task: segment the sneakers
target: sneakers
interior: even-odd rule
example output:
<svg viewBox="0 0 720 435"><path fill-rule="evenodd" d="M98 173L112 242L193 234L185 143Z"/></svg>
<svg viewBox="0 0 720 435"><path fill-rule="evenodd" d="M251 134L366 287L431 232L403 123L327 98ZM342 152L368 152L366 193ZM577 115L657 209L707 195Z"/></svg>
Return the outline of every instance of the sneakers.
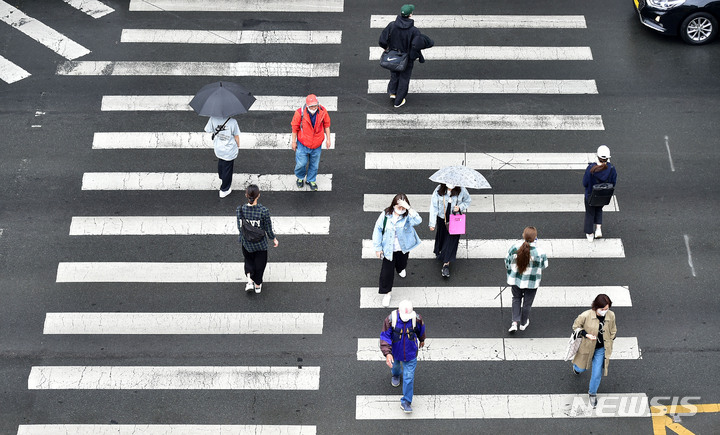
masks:
<svg viewBox="0 0 720 435"><path fill-rule="evenodd" d="M594 240L594 236L591 232L590 234L586 234L587 240L592 243Z"/></svg>
<svg viewBox="0 0 720 435"><path fill-rule="evenodd" d="M598 403L597 395L595 394L589 394L589 401L592 408L596 408Z"/></svg>
<svg viewBox="0 0 720 435"><path fill-rule="evenodd" d="M518 329L518 323L516 322L512 322L511 326L508 330L509 333L515 333Z"/></svg>
<svg viewBox="0 0 720 435"><path fill-rule="evenodd" d="M310 186L311 191L318 191L318 187L316 182L308 182L309 188Z"/></svg>
<svg viewBox="0 0 720 435"><path fill-rule="evenodd" d="M412 413L412 411L413 411L411 406L410 403L406 402L403 400L401 400L401 404L400 405L402 409L405 413Z"/></svg>
<svg viewBox="0 0 720 435"><path fill-rule="evenodd" d="M530 323L529 318L524 325L520 325L519 327L520 331L524 331L529 325Z"/></svg>
<svg viewBox="0 0 720 435"><path fill-rule="evenodd" d="M394 100L396 98L396 94L390 94L389 97Z"/></svg>
<svg viewBox="0 0 720 435"><path fill-rule="evenodd" d="M391 379L391 385L394 387L398 387L400 384L400 377L398 376L392 376Z"/></svg>
<svg viewBox="0 0 720 435"><path fill-rule="evenodd" d="M600 225L598 225L595 231L594 236L595 239L598 239L603 237Z"/></svg>
<svg viewBox="0 0 720 435"><path fill-rule="evenodd" d="M219 196L220 198L224 198L228 196L232 191L232 188L228 188L228 189L229 190L225 191L220 190L219 192Z"/></svg>
<svg viewBox="0 0 720 435"><path fill-rule="evenodd" d="M405 278L407 274L406 273L406 269L401 270L398 274L401 278Z"/></svg>
<svg viewBox="0 0 720 435"><path fill-rule="evenodd" d="M261 292L262 288L262 284L258 285L254 285L254 290L256 294L262 293Z"/></svg>
<svg viewBox="0 0 720 435"><path fill-rule="evenodd" d="M399 104L395 104L394 107L397 108L401 107L402 106L406 103L406 99L403 99Z"/></svg>
<svg viewBox="0 0 720 435"><path fill-rule="evenodd" d="M392 294L388 293L383 297L382 303L383 307L389 307L391 299L391 295Z"/></svg>
<svg viewBox="0 0 720 435"><path fill-rule="evenodd" d="M304 185L304 180L302 179L297 179L296 181L296 185L298 188L302 188Z"/></svg>
<svg viewBox="0 0 720 435"><path fill-rule="evenodd" d="M449 278L450 274L449 265L443 265L442 268L441 273L443 277L448 278Z"/></svg>
<svg viewBox="0 0 720 435"><path fill-rule="evenodd" d="M253 290L254 288L254 283L250 277L250 274L246 274L247 278L247 282L244 290L248 292Z"/></svg>

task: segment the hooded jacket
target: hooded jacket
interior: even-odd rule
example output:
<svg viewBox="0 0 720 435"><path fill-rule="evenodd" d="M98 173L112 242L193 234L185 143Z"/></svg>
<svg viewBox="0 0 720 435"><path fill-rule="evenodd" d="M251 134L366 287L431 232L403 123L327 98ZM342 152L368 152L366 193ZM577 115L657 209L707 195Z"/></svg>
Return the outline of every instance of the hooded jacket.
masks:
<svg viewBox="0 0 720 435"><path fill-rule="evenodd" d="M593 173L590 172L592 168L598 165L597 163L590 163L586 169L583 179L583 185L585 188L585 199L588 200L592 192L592 187L594 184L605 183L609 183L616 184L617 173L615 167L608 161L606 169Z"/></svg>
<svg viewBox="0 0 720 435"><path fill-rule="evenodd" d="M395 49L409 54L409 62L418 58L419 49L414 47L413 43L421 35L420 30L414 27L414 20L409 18L398 15L393 23L388 24L381 34L379 40L379 45L384 49Z"/></svg>
<svg viewBox="0 0 720 435"><path fill-rule="evenodd" d="M418 341L425 342L425 328L423 318L418 314L416 314L415 328L413 332L412 318L405 322L398 317L395 329L395 335L393 332L391 314L384 320L383 329L380 335L380 347L384 357L391 353L396 361L411 361L417 358L418 350Z"/></svg>
<svg viewBox="0 0 720 435"><path fill-rule="evenodd" d="M297 138L300 143L310 149L315 149L321 146L325 139L325 129L330 127L330 117L327 111L322 105L318 105L318 109L316 115L315 126L313 127L311 120L311 116L305 104L303 107L296 110L291 122L292 132L297 133Z"/></svg>

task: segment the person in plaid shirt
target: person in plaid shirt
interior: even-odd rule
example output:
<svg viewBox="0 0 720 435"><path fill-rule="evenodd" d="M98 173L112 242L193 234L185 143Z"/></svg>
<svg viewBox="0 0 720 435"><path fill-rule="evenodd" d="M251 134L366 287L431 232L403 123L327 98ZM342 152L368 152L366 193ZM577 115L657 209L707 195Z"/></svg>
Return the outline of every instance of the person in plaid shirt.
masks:
<svg viewBox="0 0 720 435"><path fill-rule="evenodd" d="M246 197L249 204L244 204L238 207L236 211L237 222L244 259L244 270L248 280L245 289L248 292L254 289L255 293L260 293L262 288L263 276L267 263L268 238L273 239L274 247L278 247L278 241L273 231L271 219L269 211L266 207L258 203L260 192L258 185L250 184L246 190ZM261 240L254 242L246 239L246 235L243 229L243 217L250 225L261 228L265 233Z"/></svg>
<svg viewBox="0 0 720 435"><path fill-rule="evenodd" d="M542 272L548 265L548 259L544 251L536 246L537 232L535 227L529 226L523 230L523 240L516 243L510 248L505 259L505 263L507 275L507 284L512 286L512 324L507 332L514 333L519 329L523 332L529 325L529 315L532 304L541 280Z"/></svg>

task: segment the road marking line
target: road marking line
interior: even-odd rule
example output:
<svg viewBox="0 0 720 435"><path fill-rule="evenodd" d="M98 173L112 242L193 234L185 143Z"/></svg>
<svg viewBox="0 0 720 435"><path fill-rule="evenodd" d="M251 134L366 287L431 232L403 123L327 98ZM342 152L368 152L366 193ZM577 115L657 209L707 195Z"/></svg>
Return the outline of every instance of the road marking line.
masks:
<svg viewBox="0 0 720 435"><path fill-rule="evenodd" d="M693 263L692 256L689 244L689 239L688 235L684 235L684 239L687 252L688 256L688 263L691 269L691 270L693 277L696 277L696 274L695 269Z"/></svg>
<svg viewBox="0 0 720 435"><path fill-rule="evenodd" d="M526 419L620 417L650 417L647 396L643 393L606 393L597 395L598 403L596 410L589 406L587 394L499 395L415 395L412 403L413 413L405 414L399 405L401 395L356 395L356 420L452 419ZM629 402L630 407L622 407L617 404Z"/></svg>
<svg viewBox="0 0 720 435"><path fill-rule="evenodd" d="M593 244L584 239L542 239L537 241L537 246L542 247L550 258L625 258L623 244L621 239L606 238L598 239ZM512 239L462 239L458 248L457 259L494 259L505 258L508 250L518 240ZM435 259L434 248L434 239L423 239L420 245L411 251L410 257L414 259ZM372 241L365 238L362 242L362 259L377 259Z"/></svg>
<svg viewBox="0 0 720 435"><path fill-rule="evenodd" d="M211 134L203 132L95 132L93 139L92 149L213 149ZM275 150L279 149L291 151L290 143L291 133L260 133L240 132L240 149ZM335 148L335 133L331 133L331 149Z"/></svg>
<svg viewBox="0 0 720 435"><path fill-rule="evenodd" d="M552 46L548 47L530 46L436 46L429 50L422 51L426 60L498 60L521 61L559 61L594 60L590 47L558 47ZM369 60L378 62L384 50L380 47L369 47Z"/></svg>
<svg viewBox="0 0 720 435"><path fill-rule="evenodd" d="M486 287L397 287L393 288L392 306L397 307L398 302L405 299L412 300L414 308L492 308L511 307L512 292L504 286ZM557 307L586 307L599 294L603 293L608 295L613 302L613 307L631 307L632 303L629 288L625 286L548 286L542 285L542 291L538 292L533 304L534 308ZM381 308L383 295L378 293L378 287L361 287L360 292L360 308Z"/></svg>
<svg viewBox="0 0 720 435"><path fill-rule="evenodd" d="M111 13L114 12L114 9L97 0L63 0L64 2L86 14L96 19Z"/></svg>
<svg viewBox="0 0 720 435"><path fill-rule="evenodd" d="M568 338L427 338L424 346L418 354L418 361L563 361L567 352ZM632 360L640 359L640 351L636 337L617 337L614 341L612 359ZM380 338L358 338L357 353L357 361L385 361L379 347Z"/></svg>
<svg viewBox="0 0 720 435"><path fill-rule="evenodd" d="M162 389L185 390L318 390L320 367L247 366L70 366L32 366L28 381L28 389L33 390L77 389L98 390L158 390Z"/></svg>
<svg viewBox="0 0 720 435"><path fill-rule="evenodd" d="M595 80L513 80L509 79L497 80L463 80L429 79L419 79L410 81L409 92L413 94L421 93L438 94L597 94L598 92ZM387 80L368 80L368 94L387 94Z"/></svg>
<svg viewBox="0 0 720 435"><path fill-rule="evenodd" d="M383 152L365 152L365 169L439 169L446 166L459 165L465 165L477 170L585 170L588 165L596 160L595 153L469 153L437 152L433 153Z"/></svg>
<svg viewBox="0 0 720 435"><path fill-rule="evenodd" d="M439 114L435 113L413 114L366 114L366 129L406 129L411 130L434 129L440 130L457 129L469 130L474 129L509 130L604 130L604 126L600 115L521 115L499 114Z"/></svg>
<svg viewBox="0 0 720 435"><path fill-rule="evenodd" d="M546 28L550 29L563 28L570 28L585 29L587 24L583 15L562 15L558 16L548 15L417 15L413 14L414 24L420 28L504 28L529 29ZM387 24L394 21L397 16L391 15L371 15L370 28L385 28Z"/></svg>
<svg viewBox="0 0 720 435"><path fill-rule="evenodd" d="M235 216L91 216L83 217L73 216L71 222L69 235L74 236L100 235L104 236L113 235L238 235L237 220ZM272 216L273 231L278 235L329 235L330 216Z"/></svg>
<svg viewBox="0 0 720 435"><path fill-rule="evenodd" d="M189 104L194 95L113 95L102 97L101 111L193 111ZM256 101L249 110L253 112L258 111L293 111L305 105L305 96L256 96ZM337 111L338 96L318 96L317 98L328 111Z"/></svg>
<svg viewBox="0 0 720 435"><path fill-rule="evenodd" d="M238 283L246 281L243 263L199 263L182 262L172 263L150 262L59 262L57 271L56 282L128 282L165 283ZM267 264L264 279L269 282L326 282L327 263L321 262L273 262Z"/></svg>
<svg viewBox="0 0 720 435"><path fill-rule="evenodd" d="M221 182L214 173L187 173L111 172L106 173L84 173L82 181L82 190L218 190ZM249 184L257 184L262 191L297 191L295 174L239 174L235 173L233 177L232 188L241 192ZM319 191L332 191L332 174L318 174L317 181Z"/></svg>
<svg viewBox="0 0 720 435"><path fill-rule="evenodd" d="M323 313L151 313L147 312L131 313L103 312L99 313L46 313L43 334L286 334L322 334L323 324Z"/></svg>
<svg viewBox="0 0 720 435"><path fill-rule="evenodd" d="M41 22L25 14L18 9L10 5L4 1L0 1L0 20L15 28L37 42L45 46L61 56L70 60L81 57L90 53L91 51Z"/></svg>
<svg viewBox="0 0 720 435"><path fill-rule="evenodd" d="M668 136L665 136L664 138L670 164L671 170L673 172L675 172L675 169L671 154L670 148L669 145L669 140Z"/></svg>
<svg viewBox="0 0 720 435"><path fill-rule="evenodd" d="M504 212L517 213L546 212L584 212L584 194L505 194L485 195L472 194L472 202L466 213L500 213ZM364 194L363 212L379 212L387 207L391 202L394 194ZM408 194L408 199L416 210L430 210L431 195L421 195ZM604 212L615 212L619 210L615 194L609 205L604 208Z"/></svg>
<svg viewBox="0 0 720 435"><path fill-rule="evenodd" d="M19 425L17 435L153 435L192 435L203 434L242 435L250 434L257 435L316 435L316 426L304 425L205 425L191 424L187 425L177 424L160 425L148 424L136 425L126 424L122 425L114 424L105 425L95 424L35 424L31 425Z"/></svg>
<svg viewBox="0 0 720 435"><path fill-rule="evenodd" d="M339 63L293 63L271 62L190 62L136 61L79 61L77 62L66 62L59 65L57 71L57 75L94 76L246 76L269 77L339 77Z"/></svg>
<svg viewBox="0 0 720 435"><path fill-rule="evenodd" d="M292 12L343 12L344 0L294 0L290 2L283 0L213 0L211 11L216 12L281 12L285 13ZM208 4L197 0L130 0L129 11L185 11L208 12Z"/></svg>
<svg viewBox="0 0 720 435"><path fill-rule="evenodd" d="M186 44L311 44L315 45L324 44L341 44L342 36L342 31L290 31L277 30L261 31L208 30L160 29L123 29L121 35L121 43L163 43Z"/></svg>
<svg viewBox="0 0 720 435"><path fill-rule="evenodd" d="M10 61L4 57L0 56L0 79L9 84L13 83L28 77L32 75L22 68Z"/></svg>

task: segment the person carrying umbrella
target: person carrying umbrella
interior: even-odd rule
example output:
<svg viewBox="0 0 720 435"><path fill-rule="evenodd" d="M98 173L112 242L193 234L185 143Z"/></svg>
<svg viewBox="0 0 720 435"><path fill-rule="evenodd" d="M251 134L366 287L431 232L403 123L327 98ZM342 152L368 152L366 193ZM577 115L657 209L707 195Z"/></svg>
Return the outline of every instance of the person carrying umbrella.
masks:
<svg viewBox="0 0 720 435"><path fill-rule="evenodd" d="M430 231L434 231L437 226L434 249L434 253L438 259L443 262L441 273L443 277L448 278L450 275L449 267L451 262L455 260L461 234L449 234L448 227L449 218L451 213L462 213L466 212L471 201L468 191L464 187L441 183L434 191L431 198L429 216L429 227Z"/></svg>

